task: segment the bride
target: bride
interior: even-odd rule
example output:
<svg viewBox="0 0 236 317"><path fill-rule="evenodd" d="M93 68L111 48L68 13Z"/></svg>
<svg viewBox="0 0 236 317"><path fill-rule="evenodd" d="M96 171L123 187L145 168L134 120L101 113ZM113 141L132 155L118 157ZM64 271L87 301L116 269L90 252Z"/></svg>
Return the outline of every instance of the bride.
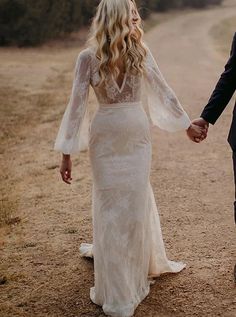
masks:
<svg viewBox="0 0 236 317"><path fill-rule="evenodd" d="M90 288L90 297L93 303L101 306L106 315L120 317L132 317L136 307L149 293L150 285L154 283L154 278L164 273L176 273L184 269L185 263L168 260L166 254L161 231L158 212L150 180L152 149L150 128L152 124L168 131L186 130L190 136L201 139L203 131L200 127L192 125L188 116L181 106L177 98L163 77L149 49L142 39L143 32L140 26L141 20L134 0L101 0L92 24L91 35L87 48L80 52L77 59L71 96L63 117L53 149L62 153L62 161L60 170L63 181L71 184L71 154L78 153L83 149L89 149L89 157L91 164L93 180L92 197L93 243L83 242L80 247L80 255L94 258L94 286ZM88 113L88 97L90 84L94 88L98 103L98 107L90 123L87 119ZM141 91L145 91L147 98L147 104L143 104Z"/></svg>

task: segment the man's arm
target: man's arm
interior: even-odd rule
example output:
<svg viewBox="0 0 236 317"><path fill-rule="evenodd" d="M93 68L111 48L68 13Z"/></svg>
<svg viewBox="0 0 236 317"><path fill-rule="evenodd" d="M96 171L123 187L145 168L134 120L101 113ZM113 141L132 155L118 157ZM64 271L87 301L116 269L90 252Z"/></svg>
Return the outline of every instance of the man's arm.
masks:
<svg viewBox="0 0 236 317"><path fill-rule="evenodd" d="M225 71L221 75L219 80L206 106L201 114L201 118L205 120L205 122L210 123L214 125L217 120L229 102L236 89L236 32L233 39L230 55L230 57L225 67Z"/></svg>

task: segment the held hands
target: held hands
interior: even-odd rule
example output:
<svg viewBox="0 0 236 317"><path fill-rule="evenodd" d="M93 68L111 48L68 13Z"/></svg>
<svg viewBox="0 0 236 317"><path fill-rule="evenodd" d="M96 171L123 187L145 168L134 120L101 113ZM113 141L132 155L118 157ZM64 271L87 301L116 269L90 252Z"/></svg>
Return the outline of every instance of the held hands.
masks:
<svg viewBox="0 0 236 317"><path fill-rule="evenodd" d="M187 134L190 139L191 140L196 143L199 143L204 140L207 136L209 125L209 123L202 118L198 118L198 119L193 120L190 126L186 131Z"/></svg>
<svg viewBox="0 0 236 317"><path fill-rule="evenodd" d="M72 184L71 183L70 181L72 180L71 176L72 164L70 157L70 155L67 155L63 154L63 156L60 169L60 173L63 181L68 184Z"/></svg>

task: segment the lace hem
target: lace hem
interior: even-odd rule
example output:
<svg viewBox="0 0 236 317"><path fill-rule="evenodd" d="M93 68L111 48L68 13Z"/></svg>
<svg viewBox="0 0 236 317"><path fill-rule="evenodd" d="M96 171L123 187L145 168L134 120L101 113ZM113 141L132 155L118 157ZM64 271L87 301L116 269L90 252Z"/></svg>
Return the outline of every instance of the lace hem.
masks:
<svg viewBox="0 0 236 317"><path fill-rule="evenodd" d="M94 304L101 306L105 314L112 317L132 317L136 308L150 292L150 286L152 283L152 281L147 281L147 287L144 288L144 287L140 289L140 291L136 296L134 300L128 304L124 306L125 305L116 305L102 304L102 302L96 300L96 295L94 286L90 288L90 298Z"/></svg>

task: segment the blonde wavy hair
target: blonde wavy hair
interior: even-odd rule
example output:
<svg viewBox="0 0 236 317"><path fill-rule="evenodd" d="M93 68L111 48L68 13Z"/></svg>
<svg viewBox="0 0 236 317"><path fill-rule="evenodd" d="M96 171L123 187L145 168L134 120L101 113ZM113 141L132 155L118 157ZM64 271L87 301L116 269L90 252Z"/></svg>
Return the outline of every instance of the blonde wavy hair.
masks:
<svg viewBox="0 0 236 317"><path fill-rule="evenodd" d="M116 79L120 73L118 62L122 59L125 71L128 72L142 75L144 71L144 62L147 52L144 44L142 40L143 35L143 31L141 27L141 19L134 0L101 0L100 4L99 4L91 26L89 39L88 39L87 44L95 48L97 58L100 60L99 69L99 74L101 79L100 84L104 81L108 73L111 73ZM138 22L135 27L132 25L131 8L130 7L132 2L137 12Z"/></svg>

